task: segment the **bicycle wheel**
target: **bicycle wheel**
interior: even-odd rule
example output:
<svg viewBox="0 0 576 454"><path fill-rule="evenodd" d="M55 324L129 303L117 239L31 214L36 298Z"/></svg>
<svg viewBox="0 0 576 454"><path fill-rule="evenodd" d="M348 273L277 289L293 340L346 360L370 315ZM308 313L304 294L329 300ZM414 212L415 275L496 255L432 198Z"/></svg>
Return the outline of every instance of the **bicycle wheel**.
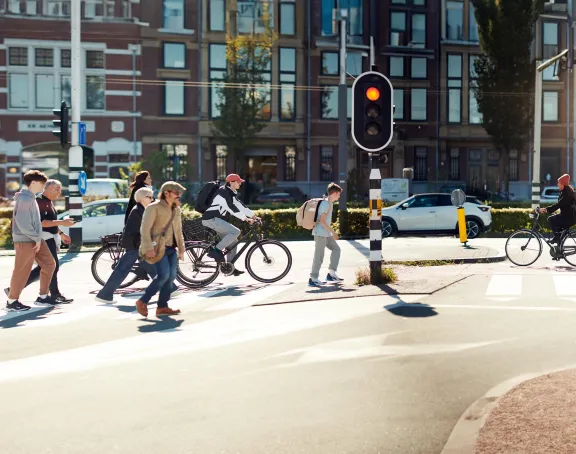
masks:
<svg viewBox="0 0 576 454"><path fill-rule="evenodd" d="M576 266L576 231L570 231L565 234L561 244L560 250L563 255L563 259L571 266Z"/></svg>
<svg viewBox="0 0 576 454"><path fill-rule="evenodd" d="M92 257L91 271L94 278L100 285L104 286L110 276L115 268L122 254L122 249L115 245L107 245L100 248ZM125 288L130 286L139 280L138 276L131 271L118 288Z"/></svg>
<svg viewBox="0 0 576 454"><path fill-rule="evenodd" d="M251 277L260 282L267 283L273 283L278 281L285 277L291 269L292 263L292 256L289 250L283 243L273 240L263 240L258 242L248 250L246 258L246 268ZM262 264L262 271L259 270Z"/></svg>
<svg viewBox="0 0 576 454"><path fill-rule="evenodd" d="M190 288L201 288L210 284L216 279L219 274L219 267L217 262L212 258L207 255L208 250L213 246L209 243L193 241L186 244L186 252L184 256L184 262L178 262L177 279L181 284Z"/></svg>
<svg viewBox="0 0 576 454"><path fill-rule="evenodd" d="M542 253L542 244L541 240L533 231L526 229L522 229L511 234L507 240L505 246L506 257L514 264L518 266L528 266L534 263L539 258ZM522 258L517 258L516 252L521 252L518 255ZM528 257L525 260L524 257Z"/></svg>

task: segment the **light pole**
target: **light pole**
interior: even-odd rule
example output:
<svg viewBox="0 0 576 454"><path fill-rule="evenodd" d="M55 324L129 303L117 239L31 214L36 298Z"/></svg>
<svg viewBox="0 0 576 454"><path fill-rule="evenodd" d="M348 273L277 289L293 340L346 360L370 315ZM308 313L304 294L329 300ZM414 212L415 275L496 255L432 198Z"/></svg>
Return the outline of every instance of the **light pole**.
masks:
<svg viewBox="0 0 576 454"><path fill-rule="evenodd" d="M347 22L348 14L347 9L340 9L340 79L338 89L339 123L339 141L338 178L339 184L342 188L342 193L339 202L339 209L340 213L347 211L347 162L348 158L347 143L347 130L348 126L347 110L346 61ZM342 218L340 215L341 224L342 226Z"/></svg>

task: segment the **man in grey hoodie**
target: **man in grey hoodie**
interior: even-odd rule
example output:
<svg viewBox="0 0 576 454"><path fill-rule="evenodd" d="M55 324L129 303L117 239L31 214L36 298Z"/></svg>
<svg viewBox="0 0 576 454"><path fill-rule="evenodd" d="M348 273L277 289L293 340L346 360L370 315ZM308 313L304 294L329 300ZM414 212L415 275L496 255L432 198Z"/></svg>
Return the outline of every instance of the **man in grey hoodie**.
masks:
<svg viewBox="0 0 576 454"><path fill-rule="evenodd" d="M23 304L19 301L20 294L25 286L35 260L41 268L40 277L40 294L35 303L50 306L57 304L48 294L49 286L56 265L48 247L42 237L42 226L39 209L35 194L42 192L47 179L45 174L35 169L24 174L24 182L27 188L24 188L14 196L15 203L13 211L12 231L15 253L15 264L10 284L10 288L6 310L11 311L28 311L30 307Z"/></svg>

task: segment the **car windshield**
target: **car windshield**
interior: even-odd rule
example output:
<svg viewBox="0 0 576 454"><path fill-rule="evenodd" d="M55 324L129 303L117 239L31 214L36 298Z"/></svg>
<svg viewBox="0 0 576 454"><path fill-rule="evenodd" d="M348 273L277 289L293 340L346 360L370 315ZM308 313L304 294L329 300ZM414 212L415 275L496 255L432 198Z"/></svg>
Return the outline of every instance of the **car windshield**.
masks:
<svg viewBox="0 0 576 454"><path fill-rule="evenodd" d="M552 188L550 189L545 189L544 191L544 195L549 196L558 196L560 192L559 189L556 189Z"/></svg>

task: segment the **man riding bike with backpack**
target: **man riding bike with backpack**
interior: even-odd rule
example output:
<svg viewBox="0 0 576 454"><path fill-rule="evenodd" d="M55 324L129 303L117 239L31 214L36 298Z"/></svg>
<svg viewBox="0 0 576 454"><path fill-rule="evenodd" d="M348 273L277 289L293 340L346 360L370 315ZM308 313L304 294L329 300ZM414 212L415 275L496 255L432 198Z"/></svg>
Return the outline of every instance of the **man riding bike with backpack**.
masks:
<svg viewBox="0 0 576 454"><path fill-rule="evenodd" d="M247 207L239 200L237 192L245 181L238 174L229 174L226 179L226 184L222 186L218 186L218 182L211 182L206 184L199 193L198 200L196 206L197 211L202 212L202 222L203 226L214 230L221 236L221 240L213 249L208 252L208 256L215 259L219 263L223 263L226 261L224 255L223 250L236 242L241 232L238 228L228 222L231 215L241 220L251 224L255 221L261 219L255 216L254 212ZM231 251L227 251L230 259L235 256L236 246ZM233 274L237 277L245 272L236 269Z"/></svg>

